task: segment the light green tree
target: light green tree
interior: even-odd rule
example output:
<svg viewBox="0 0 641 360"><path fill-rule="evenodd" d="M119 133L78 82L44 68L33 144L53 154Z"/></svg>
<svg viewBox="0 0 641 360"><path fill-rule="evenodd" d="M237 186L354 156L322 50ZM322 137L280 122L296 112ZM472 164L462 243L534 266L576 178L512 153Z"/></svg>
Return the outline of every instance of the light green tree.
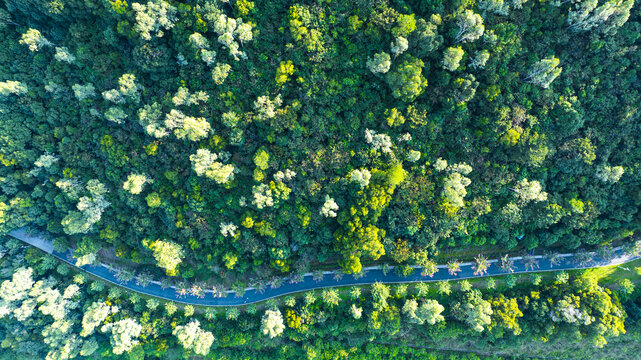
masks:
<svg viewBox="0 0 641 360"><path fill-rule="evenodd" d="M542 190L541 184L537 180L530 181L524 178L517 183L514 190L521 201L525 203L532 201L538 202L547 200L548 194Z"/></svg>
<svg viewBox="0 0 641 360"><path fill-rule="evenodd" d="M442 64L444 68L450 71L454 71L458 69L465 53L460 46L455 47L449 47L444 51L443 60Z"/></svg>
<svg viewBox="0 0 641 360"><path fill-rule="evenodd" d="M388 305L387 299L390 297L390 292L389 287L382 283L376 282L371 287L371 293L373 300L373 306L375 310L380 311L384 311L387 309Z"/></svg>
<svg viewBox="0 0 641 360"><path fill-rule="evenodd" d="M444 180L443 196L448 199L451 204L458 207L464 207L464 198L467 194L466 187L471 184L471 180L457 172L451 172Z"/></svg>
<svg viewBox="0 0 641 360"><path fill-rule="evenodd" d="M209 350L214 340L213 334L200 328L200 324L198 320L193 320L186 325L177 325L173 331L173 335L177 337L179 342L185 349L194 351L195 354L205 356L209 353Z"/></svg>
<svg viewBox="0 0 641 360"><path fill-rule="evenodd" d="M451 310L455 318L466 323L471 326L474 331L481 332L491 323L491 316L493 312L491 305L488 301L482 299L480 291L476 289L468 292L465 292L460 302L454 304Z"/></svg>
<svg viewBox="0 0 641 360"><path fill-rule="evenodd" d="M471 42L481 37L484 33L485 28L483 22L483 18L479 14L475 14L473 11L468 9L463 12L456 17L456 22L458 27L458 31L456 37L457 43L462 42Z"/></svg>
<svg viewBox="0 0 641 360"><path fill-rule="evenodd" d="M218 160L219 158L217 154L211 152L207 149L198 149L196 154L191 155L190 160L192 164L192 167L198 176L204 176L215 181L217 184L224 184L228 183L234 179L234 173L237 171L233 164L224 164Z"/></svg>
<svg viewBox="0 0 641 360"><path fill-rule="evenodd" d="M257 98L253 105L257 120L263 120L270 119L275 117L277 108L282 105L282 99L280 94L273 99L270 99L269 96L261 96Z"/></svg>
<svg viewBox="0 0 641 360"><path fill-rule="evenodd" d="M481 50L483 51L478 51L472 60L470 64L470 67L475 68L484 68L486 64L490 57L490 53L486 50Z"/></svg>
<svg viewBox="0 0 641 360"><path fill-rule="evenodd" d="M120 92L116 89L109 89L111 90L104 91L102 92L102 96L104 100L115 104L123 104L127 101L125 99Z"/></svg>
<svg viewBox="0 0 641 360"><path fill-rule="evenodd" d="M360 299L362 293L360 288L355 286L353 286L349 291L349 297L354 300L356 300Z"/></svg>
<svg viewBox="0 0 641 360"><path fill-rule="evenodd" d="M612 167L605 165L598 168L595 175L601 181L605 183L609 183L613 184L618 182L621 177L625 172L623 166L616 166Z"/></svg>
<svg viewBox="0 0 641 360"><path fill-rule="evenodd" d="M390 44L391 50L395 57L396 57L408 50L409 44L407 39L401 36L395 38L393 42Z"/></svg>
<svg viewBox="0 0 641 360"><path fill-rule="evenodd" d="M177 268L182 261L184 254L181 246L180 245L170 241L157 240L147 244L148 248L152 250L158 266L164 269L169 276L175 276L177 273Z"/></svg>
<svg viewBox="0 0 641 360"><path fill-rule="evenodd" d="M164 304L165 310L168 316L172 316L178 309L178 308L175 303L171 302L168 302Z"/></svg>
<svg viewBox="0 0 641 360"><path fill-rule="evenodd" d="M403 313L408 317L410 323L422 324L427 323L431 325L435 325L438 322L444 321L444 317L440 314L446 309L435 300L430 299L424 301L419 305L417 301L413 299L407 299L402 309Z"/></svg>
<svg viewBox="0 0 641 360"><path fill-rule="evenodd" d="M103 212L110 204L104 196L107 192L106 187L96 179L90 179L84 187L89 196L83 196L78 199L75 197L81 190L78 182L75 186L73 181L58 181L56 184L59 188L72 190L66 193L67 196L72 195L69 200L79 200L76 206L79 211L71 211L62 219L61 224L65 233L71 235L89 232L94 224L100 220ZM77 188L74 190L71 188Z"/></svg>
<svg viewBox="0 0 641 360"><path fill-rule="evenodd" d="M421 282L414 284L416 295L418 298L422 298L426 297L429 293L430 287L428 283L422 282Z"/></svg>
<svg viewBox="0 0 641 360"><path fill-rule="evenodd" d="M231 66L229 64L219 63L212 69L212 80L218 85L222 85L228 76L231 70Z"/></svg>
<svg viewBox="0 0 641 360"><path fill-rule="evenodd" d="M321 298L325 304L329 307L333 307L338 305L341 299L340 298L338 290L334 288L327 288L329 289L324 289L321 293Z"/></svg>
<svg viewBox="0 0 641 360"><path fill-rule="evenodd" d="M179 139L187 138L191 141L198 141L206 138L210 131L211 127L209 123L206 119L201 117L197 118L191 117L184 117L181 127L175 129L174 132L175 136Z"/></svg>
<svg viewBox="0 0 641 360"><path fill-rule="evenodd" d="M147 134L156 138L162 138L168 135L168 131L164 124L162 120L162 110L159 104L154 102L153 104L149 105L145 105L138 110L138 122L143 128Z"/></svg>
<svg viewBox="0 0 641 360"><path fill-rule="evenodd" d="M352 304L350 308L350 313L354 319L360 319L362 316L362 311L363 311L362 307L358 307L356 304Z"/></svg>
<svg viewBox="0 0 641 360"><path fill-rule="evenodd" d="M416 23L415 14L400 14L396 20L396 25L391 29L391 33L396 37L402 36L405 37L409 36L417 27Z"/></svg>
<svg viewBox="0 0 641 360"><path fill-rule="evenodd" d="M64 62L71 64L74 63L74 62L76 58L69 52L68 48L64 47L57 47L55 48L56 52L54 58L59 61Z"/></svg>
<svg viewBox="0 0 641 360"><path fill-rule="evenodd" d="M427 80L423 77L422 72L424 65L423 61L408 55L402 62L386 75L386 80L392 91L394 97L406 102L410 102L420 95L428 85Z"/></svg>
<svg viewBox="0 0 641 360"><path fill-rule="evenodd" d="M147 4L131 3L131 7L135 12L136 23L133 28L140 34L141 39L146 40L151 40L152 36L161 37L165 34L163 30L169 30L173 27L176 20L176 8L172 6L166 1L162 0L152 2L148 0Z"/></svg>
<svg viewBox="0 0 641 360"><path fill-rule="evenodd" d="M384 74L388 72L391 66L391 59L390 55L384 52L380 52L382 53L377 53L367 60L366 65L369 70L373 73L379 73Z"/></svg>
<svg viewBox="0 0 641 360"><path fill-rule="evenodd" d="M451 292L451 284L448 282L450 281L440 281L436 283L436 289L439 294L444 295L449 295Z"/></svg>
<svg viewBox="0 0 641 360"><path fill-rule="evenodd" d="M337 215L336 211L338 211L339 207L333 198L329 197L329 195L326 195L324 204L323 205L320 210L320 214L325 217L336 217Z"/></svg>
<svg viewBox="0 0 641 360"><path fill-rule="evenodd" d="M36 52L46 46L52 46L53 44L46 39L38 30L30 28L23 34L19 43L23 44L28 46L31 52Z"/></svg>
<svg viewBox="0 0 641 360"><path fill-rule="evenodd" d="M263 147L261 147L261 148L257 150L253 157L253 161L257 168L261 170L267 170L269 166L269 154L267 150Z"/></svg>
<svg viewBox="0 0 641 360"><path fill-rule="evenodd" d="M369 185L369 182L371 178L371 174L369 170L367 169L355 169L350 172L350 180L353 182L357 183L360 187L362 189Z"/></svg>
<svg viewBox="0 0 641 360"><path fill-rule="evenodd" d="M115 123L120 124L124 123L124 121L127 117L127 115L121 108L117 107L110 107L104 114L106 119Z"/></svg>
<svg viewBox="0 0 641 360"><path fill-rule="evenodd" d="M377 133L373 130L367 129L365 131L365 141L371 145L373 151L377 151L380 150L385 153L391 153L392 151L391 149L392 145L391 138L389 135L381 133Z"/></svg>
<svg viewBox="0 0 641 360"><path fill-rule="evenodd" d="M148 298L146 302L146 307L150 310L152 311L156 310L160 303L159 302L159 301L154 298Z"/></svg>
<svg viewBox="0 0 641 360"><path fill-rule="evenodd" d="M17 81L7 80L9 81L0 82L0 96L8 96L14 94L19 96L27 93L27 87L23 84Z"/></svg>
<svg viewBox="0 0 641 360"><path fill-rule="evenodd" d="M90 83L86 83L85 85L75 84L71 87L74 92L75 97L80 101L82 101L88 98L94 97L96 94L95 87Z"/></svg>
<svg viewBox="0 0 641 360"><path fill-rule="evenodd" d="M207 49L209 46L208 40L201 34L197 32L196 32L189 36L189 43L194 47L198 49Z"/></svg>
<svg viewBox="0 0 641 360"><path fill-rule="evenodd" d="M204 49L203 48L200 52L200 57L203 62L205 62L206 65L211 67L212 66L217 63L216 62L216 55L217 55L216 51Z"/></svg>
<svg viewBox="0 0 641 360"><path fill-rule="evenodd" d="M248 23L240 23L234 31L234 34L236 37L241 43L241 44L247 41L251 41L253 39L252 26Z"/></svg>
<svg viewBox="0 0 641 360"><path fill-rule="evenodd" d="M281 335L285 328L282 315L280 311L277 309L275 310L266 310L262 318L261 323L261 332L265 335L273 338Z"/></svg>
<svg viewBox="0 0 641 360"><path fill-rule="evenodd" d="M509 4L503 0L481 0L478 4L479 9L491 12L500 15L507 16L509 13Z"/></svg>
<svg viewBox="0 0 641 360"><path fill-rule="evenodd" d="M111 334L110 338L113 354L120 355L131 350L135 346L140 342L137 339L142 330L142 327L135 319L127 318L116 322L107 324L102 326L101 330L103 333L110 332Z"/></svg>
<svg viewBox="0 0 641 360"><path fill-rule="evenodd" d="M34 283L32 277L34 269L21 267L15 270L12 275L12 279L3 281L0 287L0 297L6 306L15 301L22 301L27 297L29 288L30 290Z"/></svg>
<svg viewBox="0 0 641 360"><path fill-rule="evenodd" d="M630 15L630 11L634 4L634 0L607 0L603 2L598 6L598 0L588 0L577 2L572 9L568 12L567 21L572 31L579 32L595 30L607 33L614 31L625 23L628 19Z"/></svg>
<svg viewBox="0 0 641 360"><path fill-rule="evenodd" d="M619 290L623 295L627 296L631 295L634 291L635 290L635 286L633 282L629 279L623 279L619 281Z"/></svg>
<svg viewBox="0 0 641 360"><path fill-rule="evenodd" d="M112 307L108 305L103 301L96 301L91 304L85 311L82 320L82 330L79 336L86 337L93 334L95 328L99 327L102 323L110 314L114 314L119 311L117 307Z"/></svg>
<svg viewBox="0 0 641 360"><path fill-rule="evenodd" d="M552 82L561 74L562 68L558 67L560 60L554 56L550 56L543 59L534 64L527 73L525 80L528 82L541 87L547 89Z"/></svg>
<svg viewBox="0 0 641 360"><path fill-rule="evenodd" d="M95 352L99 347L99 343L93 338L92 338L88 340L85 340L80 351L80 355L83 356L90 356L95 353Z"/></svg>

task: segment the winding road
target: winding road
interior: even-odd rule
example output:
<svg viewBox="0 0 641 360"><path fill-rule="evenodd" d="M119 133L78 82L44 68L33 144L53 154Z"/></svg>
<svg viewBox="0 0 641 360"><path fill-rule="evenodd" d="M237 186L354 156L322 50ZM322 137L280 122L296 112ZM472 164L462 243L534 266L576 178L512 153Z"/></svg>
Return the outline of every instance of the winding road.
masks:
<svg viewBox="0 0 641 360"><path fill-rule="evenodd" d="M203 306L242 306L289 294L316 289L323 288L373 284L377 282L389 283L433 282L447 280L455 280L506 275L498 266L498 260L489 260L489 266L486 274L482 276L475 276L472 267L472 263L461 263L461 271L456 275L449 275L446 265L438 265L438 271L431 277L421 275L420 271L414 271L411 275L404 277L389 271L386 275L380 267L365 268L366 272L364 276L357 279L349 275L337 280L332 277L333 272L327 270L322 280L314 280L311 273L305 275L302 281L297 283L284 282L282 286L275 288L268 288L261 292L254 288L247 288L242 297L235 296L235 292L230 290L226 291L227 297L214 297L211 290L204 290L204 297L199 297L189 294L181 296L173 286L166 288L160 287L160 282L152 281L146 286L137 285L134 280L125 282L120 281L116 278L114 269L106 264L78 266L79 268L94 276L106 281L139 293L179 303ZM621 247L613 249L612 256L608 259L596 259L584 266L576 265L575 254L561 254L559 264L553 266L548 259L542 256L534 256L538 262L538 269L527 269L521 257L510 258L514 261L514 274L602 267L623 264L640 258L640 256L627 255ZM33 235L25 228L11 231L8 235L38 248L75 267L75 263L71 250L60 252L54 250L51 242L42 235Z"/></svg>

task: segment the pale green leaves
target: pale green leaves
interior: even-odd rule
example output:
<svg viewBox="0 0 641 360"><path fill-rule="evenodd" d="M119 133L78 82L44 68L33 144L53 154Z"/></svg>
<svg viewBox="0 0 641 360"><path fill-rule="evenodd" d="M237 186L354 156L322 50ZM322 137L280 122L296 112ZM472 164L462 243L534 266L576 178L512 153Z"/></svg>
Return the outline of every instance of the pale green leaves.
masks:
<svg viewBox="0 0 641 360"><path fill-rule="evenodd" d="M282 315L279 310L266 310L266 311L262 318L261 323L261 332L265 335L273 338L281 335L285 328Z"/></svg>
<svg viewBox="0 0 641 360"><path fill-rule="evenodd" d="M178 338L178 342L187 350L193 350L198 355L204 356L208 354L211 346L213 344L214 338L213 334L200 328L200 324L198 320L193 320L185 326L179 325L174 329L173 334Z"/></svg>
<svg viewBox="0 0 641 360"><path fill-rule="evenodd" d="M190 160L192 164L192 167L198 176L204 176L215 181L217 184L225 184L233 180L236 169L232 164L224 164L219 161L219 155L212 153L207 149L198 149L196 154L190 155Z"/></svg>

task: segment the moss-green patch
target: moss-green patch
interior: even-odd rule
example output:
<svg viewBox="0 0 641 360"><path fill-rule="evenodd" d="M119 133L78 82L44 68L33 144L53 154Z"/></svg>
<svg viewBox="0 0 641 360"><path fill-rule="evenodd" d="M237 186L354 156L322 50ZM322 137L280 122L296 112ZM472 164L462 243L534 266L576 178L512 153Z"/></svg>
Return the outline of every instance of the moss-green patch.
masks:
<svg viewBox="0 0 641 360"><path fill-rule="evenodd" d="M611 284L615 284L624 279L628 279L637 285L641 280L641 259L640 259L621 265L603 267L577 271L577 275L586 278L594 277L600 283L606 285Z"/></svg>

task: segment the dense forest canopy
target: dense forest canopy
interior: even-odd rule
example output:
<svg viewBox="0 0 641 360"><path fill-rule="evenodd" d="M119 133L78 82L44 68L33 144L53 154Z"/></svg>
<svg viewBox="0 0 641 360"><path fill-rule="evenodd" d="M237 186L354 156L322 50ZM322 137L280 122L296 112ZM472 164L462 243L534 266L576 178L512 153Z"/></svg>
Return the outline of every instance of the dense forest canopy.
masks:
<svg viewBox="0 0 641 360"><path fill-rule="evenodd" d="M639 226L638 127L639 82L638 75L640 26L634 1L364 1L154 1L6 0L2 13L1 96L1 232L30 224L55 234L57 246L76 246L76 257L94 257L100 249L114 249L116 255L141 264L157 264L170 275L194 276L225 272L255 276L308 271L311 264L337 263L348 273L359 273L364 262L418 263L438 254L486 248L571 250L583 246L592 247L630 236Z"/></svg>
<svg viewBox="0 0 641 360"><path fill-rule="evenodd" d="M641 293L634 286L641 269L632 265L623 276L589 271L470 281L329 288L241 308L214 309L175 305L106 284L4 236L24 226L48 234L57 250L73 249L77 265L104 261L119 269L121 278L142 283L161 278L163 289L175 282L178 291L237 289L299 279L308 271L322 279L324 269L362 277L368 264L394 265L404 275L418 267L431 276L440 262L455 277L464 261L475 261L474 275L484 275L492 257L506 274L514 271L509 254L574 252L585 260L596 250L604 260L614 246L625 245L638 256L641 247L635 233L641 226L641 167L640 118L641 10L634 0L7 0L0 2L0 247L0 359L143 358L293 359L443 359L450 355L415 347L502 349L539 355L600 357L598 349L613 341L629 356L641 332ZM609 353L604 358L630 358Z"/></svg>
<svg viewBox="0 0 641 360"><path fill-rule="evenodd" d="M14 239L6 239L0 247L0 359L33 359L62 360L78 358L101 359L188 359L203 358L225 360L276 359L364 359L479 360L474 351L499 360L498 354L512 359L515 354L548 357L603 359L630 359L638 344L641 328L637 325L641 317L641 291L628 278L613 287L597 272L558 272L551 276L532 275L528 278L513 275L479 282L461 281L456 284L446 282L387 285L378 282L369 287L330 288L272 299L263 304L217 309L212 307L202 308L160 300L113 286L73 268ZM472 353L460 357L439 352L434 349L459 350ZM641 267L636 267L634 280L641 277Z"/></svg>

